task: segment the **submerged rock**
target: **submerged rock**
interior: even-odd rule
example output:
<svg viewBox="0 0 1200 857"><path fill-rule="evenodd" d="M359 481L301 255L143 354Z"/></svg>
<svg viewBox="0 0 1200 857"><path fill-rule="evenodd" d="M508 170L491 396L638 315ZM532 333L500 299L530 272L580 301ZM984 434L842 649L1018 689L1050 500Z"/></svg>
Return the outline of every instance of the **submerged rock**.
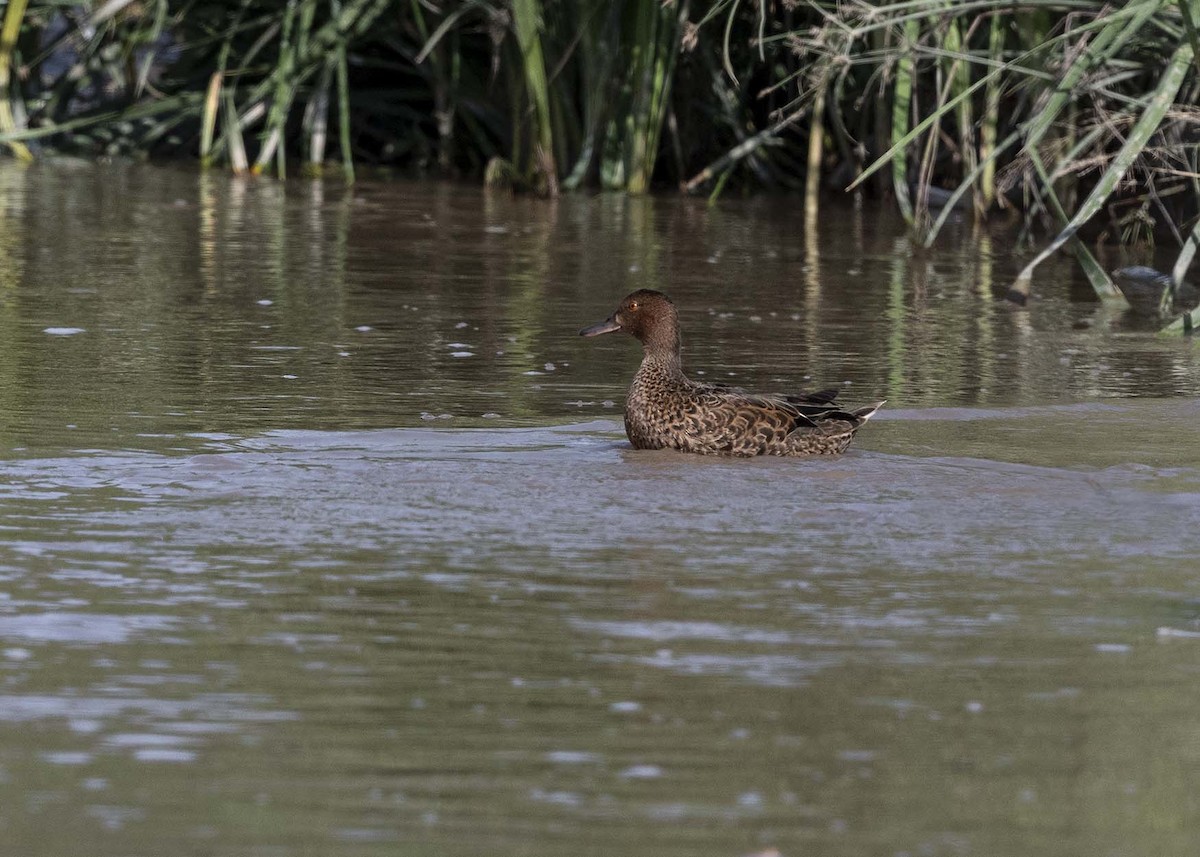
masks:
<svg viewBox="0 0 1200 857"><path fill-rule="evenodd" d="M1155 316L1191 311L1200 302L1200 292L1193 286L1185 282L1177 284L1171 276L1146 266L1132 266L1112 271L1111 275L1114 283L1128 301L1133 312L1140 315Z"/></svg>

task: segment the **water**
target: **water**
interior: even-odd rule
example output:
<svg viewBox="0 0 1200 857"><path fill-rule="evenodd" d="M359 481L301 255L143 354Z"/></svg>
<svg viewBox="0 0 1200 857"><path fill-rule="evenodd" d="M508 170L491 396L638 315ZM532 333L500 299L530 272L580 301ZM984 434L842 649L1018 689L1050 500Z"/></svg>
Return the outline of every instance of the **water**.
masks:
<svg viewBox="0 0 1200 857"><path fill-rule="evenodd" d="M1191 342L1157 339L1083 301L1066 263L1049 268L1031 311L994 302L1020 266L1003 232L951 236L944 251L916 258L892 221L832 209L808 232L789 201L570 199L549 203L434 185L255 183L153 167L5 166L0 172L0 834L5 855L479 855L1192 855L1198 831L1196 710L1200 704L1200 469L1197 352ZM891 400L842 459L737 461L630 451L618 423L623 390L638 358L629 339L580 340L575 333L642 285L667 289L683 307L687 365L712 377L769 390L844 384L846 401Z"/></svg>

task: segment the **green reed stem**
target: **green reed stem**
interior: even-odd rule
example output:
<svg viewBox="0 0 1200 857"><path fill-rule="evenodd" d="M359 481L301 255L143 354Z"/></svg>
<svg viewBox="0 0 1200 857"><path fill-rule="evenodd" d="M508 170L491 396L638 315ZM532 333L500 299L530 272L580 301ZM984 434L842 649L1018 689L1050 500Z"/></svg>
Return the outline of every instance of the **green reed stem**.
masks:
<svg viewBox="0 0 1200 857"><path fill-rule="evenodd" d="M12 69L16 44L27 6L27 0L8 0L0 32L0 134L8 134L18 131L11 102L12 90ZM23 161L33 161L33 155L23 143L11 138L6 142L14 155Z"/></svg>
<svg viewBox="0 0 1200 857"><path fill-rule="evenodd" d="M917 132L909 133L915 66L914 46L919 36L920 22L916 19L909 19L905 24L893 92L891 135L892 146L891 153L893 188L901 215L910 227L915 225L915 217L909 194L907 177L908 165L905 141L915 137ZM865 178L865 173L859 176L857 182Z"/></svg>
<svg viewBox="0 0 1200 857"><path fill-rule="evenodd" d="M533 168L544 183L546 193L552 196L558 193L558 180L554 157L554 140L548 82L541 38L543 24L540 0L512 0L513 24L521 54L525 85L533 108Z"/></svg>

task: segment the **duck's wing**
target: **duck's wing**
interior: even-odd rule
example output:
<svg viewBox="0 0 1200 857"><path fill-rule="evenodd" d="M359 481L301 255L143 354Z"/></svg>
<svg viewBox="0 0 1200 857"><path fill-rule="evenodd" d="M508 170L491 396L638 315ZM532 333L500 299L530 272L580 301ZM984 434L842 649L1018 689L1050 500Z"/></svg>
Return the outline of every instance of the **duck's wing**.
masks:
<svg viewBox="0 0 1200 857"><path fill-rule="evenodd" d="M857 429L873 415L883 402L860 408L843 409L834 402L838 391L833 389L792 396L756 395L720 384L704 383L689 383L681 418L674 430L679 441L670 445L696 452L747 456L768 453L784 455L801 455L843 452Z"/></svg>
<svg viewBox="0 0 1200 857"><path fill-rule="evenodd" d="M709 452L739 455L756 455L782 443L795 431L823 431L831 427L831 422L844 421L843 429L851 428L861 421L852 414L831 406L812 403L797 404L784 397L755 395L733 390L717 385L704 385L694 390L684 427L690 446Z"/></svg>
<svg viewBox="0 0 1200 857"><path fill-rule="evenodd" d="M800 408L825 408L833 406L840 391L836 388L828 388L811 392L803 391L796 394L772 394L765 396L756 396L739 387L718 382L695 383L697 390L716 392L724 394L738 395L750 398L762 398L779 401Z"/></svg>
<svg viewBox="0 0 1200 857"><path fill-rule="evenodd" d="M813 392L802 392L798 394L781 396L783 399L792 404L805 406L816 405L832 405L839 394L838 388L827 388Z"/></svg>

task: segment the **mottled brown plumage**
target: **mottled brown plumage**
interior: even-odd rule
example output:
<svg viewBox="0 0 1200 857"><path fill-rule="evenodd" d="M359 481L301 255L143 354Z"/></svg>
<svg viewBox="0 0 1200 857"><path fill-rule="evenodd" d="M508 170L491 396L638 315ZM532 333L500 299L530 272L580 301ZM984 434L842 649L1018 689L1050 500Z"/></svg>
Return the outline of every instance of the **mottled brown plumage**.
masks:
<svg viewBox="0 0 1200 857"><path fill-rule="evenodd" d="M626 397L625 428L632 446L641 449L671 448L694 453L742 456L836 454L845 450L856 431L883 403L846 412L835 405L836 390L792 396L754 395L725 385L690 381L683 373L680 355L680 335L677 311L672 301L662 292L643 289L628 295L608 320L580 331L585 337L625 330L644 344L644 358Z"/></svg>

